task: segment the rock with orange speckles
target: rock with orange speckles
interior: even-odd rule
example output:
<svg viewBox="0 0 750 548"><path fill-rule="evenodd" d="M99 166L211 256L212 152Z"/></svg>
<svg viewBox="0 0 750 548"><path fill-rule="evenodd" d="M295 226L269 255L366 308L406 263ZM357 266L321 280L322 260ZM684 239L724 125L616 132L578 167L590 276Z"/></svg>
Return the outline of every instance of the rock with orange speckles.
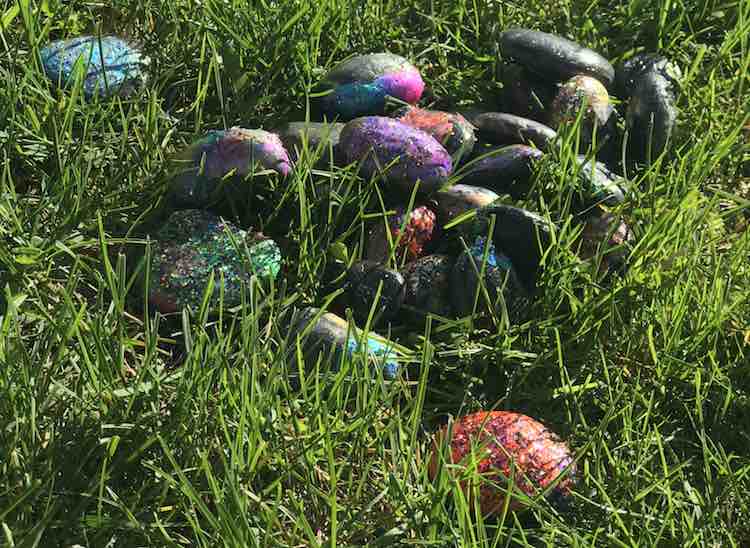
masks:
<svg viewBox="0 0 750 548"><path fill-rule="evenodd" d="M413 261L422 256L436 237L437 227L437 214L427 206L419 206L412 210L407 217L407 211L401 207L395 207L395 214L388 216L385 225L382 219L377 220L372 226L369 235L365 254L367 259L378 262L386 262L391 255L391 246L395 246L394 257L397 264Z"/></svg>
<svg viewBox="0 0 750 548"><path fill-rule="evenodd" d="M460 114L423 109L416 107L405 107L396 114L398 120L408 125L424 131L431 135L441 143L452 156L455 164L463 158L470 154L473 149L476 139L473 126Z"/></svg>

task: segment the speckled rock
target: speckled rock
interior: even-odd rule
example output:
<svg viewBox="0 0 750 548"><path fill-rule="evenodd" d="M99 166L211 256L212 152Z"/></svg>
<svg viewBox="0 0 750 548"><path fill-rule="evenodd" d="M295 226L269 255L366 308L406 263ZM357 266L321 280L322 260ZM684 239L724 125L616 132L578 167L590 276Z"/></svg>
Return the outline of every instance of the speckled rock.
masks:
<svg viewBox="0 0 750 548"><path fill-rule="evenodd" d="M669 81L674 88L678 88L682 77L682 72L678 66L659 54L653 53L644 53L636 55L620 64L616 69L615 89L621 98L629 98L634 92L640 80L646 73L653 72L658 74Z"/></svg>
<svg viewBox="0 0 750 548"><path fill-rule="evenodd" d="M479 137L486 142L498 145L506 145L519 144L532 145L544 151L548 149L556 138L556 132L551 128L536 121L511 114L496 112L488 112L475 116L474 123L478 130Z"/></svg>
<svg viewBox="0 0 750 548"><path fill-rule="evenodd" d="M451 293L451 274L454 263L453 257L436 254L423 257L407 265L404 274L406 285L404 308L408 313L411 320L421 322L430 314L446 317L452 316Z"/></svg>
<svg viewBox="0 0 750 548"><path fill-rule="evenodd" d="M287 176L292 168L290 159L278 135L263 130L234 127L228 130L213 130L193 144L175 160L175 175L170 188L170 199L178 208L207 208L219 199L227 176L231 174L237 177L244 177L253 174L257 175L274 172L281 176Z"/></svg>
<svg viewBox="0 0 750 548"><path fill-rule="evenodd" d="M483 208L491 204L500 198L498 194L486 188L476 186L461 184L455 184L435 194L435 198L438 205L438 211L440 215L440 219L443 224L447 224L462 215L471 210Z"/></svg>
<svg viewBox="0 0 750 548"><path fill-rule="evenodd" d="M376 306L372 325L383 325L395 319L399 313L405 297L405 284L404 277L398 272L371 261L359 261L349 269L347 280L349 301L355 319L359 324L364 325L380 291Z"/></svg>
<svg viewBox="0 0 750 548"><path fill-rule="evenodd" d="M386 106L386 98L390 96L411 104L418 102L424 89L424 83L417 68L404 58L390 53L377 53L356 56L340 64L328 73L319 87L320 92L329 92L315 100L315 105L320 112L329 119L337 119L347 121L357 117L383 114Z"/></svg>
<svg viewBox="0 0 750 548"><path fill-rule="evenodd" d="M361 176L368 179L381 175L390 185L408 194L419 180L421 192L429 193L433 192L446 182L452 171L452 162L450 154L434 137L422 131L390 118L373 116L358 118L347 123L342 131L339 145L344 163L348 164L359 162Z"/></svg>
<svg viewBox="0 0 750 548"><path fill-rule="evenodd" d="M414 208L406 219L406 210L402 207L395 207L395 214L388 216L387 221L388 230L390 234L390 242L386 229L386 225L381 218L374 222L370 228L365 255L367 259L382 263L387 261L391 254L391 246L395 244L394 258L397 264L413 261L425 254L436 236L437 228L437 214L427 206L422 205Z"/></svg>
<svg viewBox="0 0 750 548"><path fill-rule="evenodd" d="M104 97L117 95L128 96L141 89L146 81L145 67L147 60L138 49L124 40L115 36L82 36L76 38L54 41L41 50L41 57L44 70L47 76L53 83L68 86L74 82L76 62L81 62L84 76L82 89L85 96L90 98L97 94Z"/></svg>
<svg viewBox="0 0 750 548"><path fill-rule="evenodd" d="M460 173L461 177L461 183L469 185L480 186L490 189L500 194L508 194L515 198L524 198L530 188L530 184L533 173L533 163L541 158L543 154L540 150L526 145L511 145L500 148L479 149L475 153L483 155L468 163Z"/></svg>
<svg viewBox="0 0 750 548"><path fill-rule="evenodd" d="M316 316L321 312L319 308L307 307L298 312L293 320L291 328L291 347L295 349L296 337L300 337L305 356L312 364L320 353L331 356L333 367L337 366L345 355L350 356L360 353L365 351L369 359L367 360L382 372L385 379L394 379L400 371L399 355L390 341L371 333L363 339L363 333L355 326L351 326L342 318L329 312L325 312L315 320Z"/></svg>
<svg viewBox="0 0 750 548"><path fill-rule="evenodd" d="M611 130L611 124L613 109L606 88L595 78L581 75L577 75L565 82L560 88L552 104L550 118L552 126L559 130L564 125L569 125L575 123L580 111L583 110L580 127L580 135L583 146L590 146L596 133L598 142L607 137L607 132Z"/></svg>
<svg viewBox="0 0 750 548"><path fill-rule="evenodd" d="M541 423L525 415L507 411L476 412L457 419L450 428L444 427L435 437L429 471L431 478L435 478L442 463L468 466L472 453L481 455L475 467L479 477L479 503L482 514L487 516L502 513L508 494L508 481L514 481L514 488L530 497L540 495L555 482L559 481L549 494L553 500L568 496L572 490L577 473L573 454L568 446ZM514 511L523 510L523 502L511 494L509 508ZM465 481L460 484L467 497L473 501L470 484ZM456 467L446 469L448 473L459 473ZM447 443L447 452L442 451Z"/></svg>
<svg viewBox="0 0 750 548"><path fill-rule="evenodd" d="M403 123L426 132L438 140L452 156L454 164L458 163L461 159L470 154L476 141L473 126L460 114L423 109L416 107L405 107L396 113L397 119Z"/></svg>
<svg viewBox="0 0 750 548"><path fill-rule="evenodd" d="M586 218L582 234L579 255L585 260L592 260L601 254L600 272L608 274L624 274L627 267L627 263L634 237L631 230L621 217L600 209L596 207Z"/></svg>
<svg viewBox="0 0 750 548"><path fill-rule="evenodd" d="M223 276L224 290L223 303L226 308L240 304L242 284L247 284L253 275L262 278L275 278L280 269L281 253L275 242L259 233L250 234L206 211L194 210L175 211L156 233L151 253L149 301L162 313L172 313L187 308L194 312L200 308L209 278L213 272L215 286L210 306L214 310L219 304L220 283Z"/></svg>
<svg viewBox="0 0 750 548"><path fill-rule="evenodd" d="M292 122L291 122L280 128L277 132L292 161L297 162L305 142L309 154L317 157L316 167L327 167L338 162L338 146L341 132L344 127L343 123Z"/></svg>

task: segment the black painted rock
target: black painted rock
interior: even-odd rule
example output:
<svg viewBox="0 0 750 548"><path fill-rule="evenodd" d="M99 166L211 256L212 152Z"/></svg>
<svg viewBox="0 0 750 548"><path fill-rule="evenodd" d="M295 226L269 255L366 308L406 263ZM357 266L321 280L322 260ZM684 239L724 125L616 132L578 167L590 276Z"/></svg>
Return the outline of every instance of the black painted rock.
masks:
<svg viewBox="0 0 750 548"><path fill-rule="evenodd" d="M537 121L507 113L493 112L487 112L476 116L473 123L477 127L479 136L484 141L498 145L504 145L519 144L532 145L544 151L553 143L556 137L556 132L551 128Z"/></svg>
<svg viewBox="0 0 750 548"><path fill-rule="evenodd" d="M603 204L612 207L625 202L625 180L613 172L602 162L588 160L584 155L578 155L576 161L580 167L578 174L583 185L581 189L581 207L589 207L596 204Z"/></svg>
<svg viewBox="0 0 750 548"><path fill-rule="evenodd" d="M502 70L502 80L503 86L502 101L504 110L510 113L547 124L549 120L548 110L557 92L555 84L542 80L519 65L514 64L504 66Z"/></svg>
<svg viewBox="0 0 750 548"><path fill-rule="evenodd" d="M483 208L491 204L500 198L498 194L486 188L471 185L459 184L455 184L435 194L435 199L438 205L438 210L442 224L447 224L462 215L471 210Z"/></svg>
<svg viewBox="0 0 750 548"><path fill-rule="evenodd" d="M452 312L451 297L451 277L454 261L450 256L434 254L425 256L407 265L404 274L406 285L404 308L409 314L412 320L419 322L424 320L428 314L444 317L450 317Z"/></svg>
<svg viewBox="0 0 750 548"><path fill-rule="evenodd" d="M344 127L343 123L292 122L291 122L280 128L277 132L284 146L295 163L299 158L299 154L306 148L310 157L317 158L315 166L328 167L332 164L336 164L338 156L338 146L341 132Z"/></svg>
<svg viewBox="0 0 750 548"><path fill-rule="evenodd" d="M104 97L116 95L127 96L141 89L146 81L145 67L147 60L138 49L121 38L114 36L82 36L76 38L52 42L41 50L41 57L44 70L48 78L54 83L66 87L73 83L75 76L75 67L80 61L83 72L83 93L89 99L97 94Z"/></svg>
<svg viewBox="0 0 750 548"><path fill-rule="evenodd" d="M382 325L396 319L399 313L405 297L405 283L404 278L399 272L385 267L373 261L359 261L350 268L347 276L349 301L356 321L361 324L365 324L371 310L375 306L372 325Z"/></svg>
<svg viewBox="0 0 750 548"><path fill-rule="evenodd" d="M447 112L423 109L416 107L405 107L395 114L397 119L403 123L426 132L434 137L437 141L441 143L452 156L454 164L458 163L461 159L472 152L476 140L473 126L461 115Z"/></svg>
<svg viewBox="0 0 750 548"><path fill-rule="evenodd" d="M465 184L484 187L501 194L508 194L516 198L524 197L528 191L533 172L533 163L541 158L543 154L540 150L526 145L511 145L501 148L491 148L487 150L477 149L476 153L482 155L465 166L461 173L461 182Z"/></svg>
<svg viewBox="0 0 750 548"><path fill-rule="evenodd" d="M607 90L597 79L588 76L578 75L562 84L552 104L550 118L552 126L559 131L562 126L575 123L581 111L580 133L582 145L586 147L590 146L594 139L594 135L597 134L597 143L601 143L611 129L611 125L613 109Z"/></svg>
<svg viewBox="0 0 750 548"><path fill-rule="evenodd" d="M600 271L607 274L617 273L621 274L625 272L634 237L630 229L621 216L617 216L597 208L587 216L581 238L580 257L586 260L592 260L596 257L601 256Z"/></svg>
<svg viewBox="0 0 750 548"><path fill-rule="evenodd" d="M515 318L520 301L527 295L516 274L510 259L497 251L491 241L487 250L486 237L478 236L472 243L470 248L463 251L456 260L451 277L451 296L455 313L462 317L468 316L474 311L493 310L499 313L503 302L510 315Z"/></svg>
<svg viewBox="0 0 750 548"><path fill-rule="evenodd" d="M511 29L500 34L499 41L503 56L513 58L526 68L534 72L540 77L554 83L563 82L576 75L589 75L599 80L608 88L614 81L614 68L604 57L592 50L560 36L528 29Z"/></svg>
<svg viewBox="0 0 750 548"><path fill-rule="evenodd" d="M616 69L615 88L620 97L625 98L632 96L639 82L646 73L654 72L666 79L670 81L673 87L678 88L682 75L681 71L679 67L664 57L654 53L648 53L644 54L638 54L618 65Z"/></svg>
<svg viewBox="0 0 750 548"><path fill-rule="evenodd" d="M675 89L671 80L665 78L655 71L647 71L643 76L637 79L637 85L630 99L626 117L628 136L628 157L637 162L643 162L650 163L660 155L666 149L676 123L678 113L676 105Z"/></svg>

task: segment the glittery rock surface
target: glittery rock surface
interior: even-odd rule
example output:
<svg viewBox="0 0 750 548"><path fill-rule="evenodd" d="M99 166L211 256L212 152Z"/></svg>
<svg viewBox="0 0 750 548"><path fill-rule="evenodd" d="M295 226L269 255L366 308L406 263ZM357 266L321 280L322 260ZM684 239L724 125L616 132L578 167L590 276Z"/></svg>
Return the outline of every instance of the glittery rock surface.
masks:
<svg viewBox="0 0 750 548"><path fill-rule="evenodd" d="M450 256L437 254L423 257L409 264L404 273L406 285L406 292L404 304L414 309L412 314L415 319L420 319L429 313L445 317L450 317L452 311L451 298L450 299L451 283L450 278L454 262Z"/></svg>
<svg viewBox="0 0 750 548"><path fill-rule="evenodd" d="M466 465L472 454L481 456L475 468L480 477L479 500L482 513L486 516L502 512L508 493L508 482L513 477L514 484L521 492L530 497L538 495L559 479L552 490L553 495L568 496L572 488L576 474L576 466L569 447L541 423L525 415L505 411L477 412L460 418L452 425L448 460L453 463ZM439 432L435 439L435 448L430 465L430 474L434 479L438 466L438 451L449 432L447 427ZM511 510L520 510L524 508L523 502L516 497L512 497L509 506ZM462 489L470 496L468 483L462 482Z"/></svg>
<svg viewBox="0 0 750 548"><path fill-rule="evenodd" d="M349 299L355 319L361 324L365 323L375 302L380 287L380 291L373 319L374 325L383 324L396 318L404 301L405 284L403 276L398 272L371 261L359 261L350 268L348 275L348 289Z"/></svg>
<svg viewBox="0 0 750 548"><path fill-rule="evenodd" d="M423 255L436 236L437 222L437 214L427 206L419 206L411 211L402 231L406 214L405 208L395 207L395 215L389 216L387 222L390 233L391 241L396 247L394 255L397 264L413 261ZM389 258L391 249L385 225L382 220L378 220L373 226L369 236L366 251L366 257L370 260L378 262L384 262Z"/></svg>
<svg viewBox="0 0 750 548"><path fill-rule="evenodd" d="M213 272L215 287L210 308L217 306L222 276L224 285L224 306L230 307L240 304L241 285L248 282L253 274L263 278L275 278L280 269L281 255L277 244L259 234L249 234L207 212L198 210L184 210L173 213L167 221L155 235L155 244L152 250L150 270L150 289L149 300L163 313L179 312L184 306L194 311L200 307L209 277Z"/></svg>
<svg viewBox="0 0 750 548"><path fill-rule="evenodd" d="M421 130L431 135L446 148L456 162L471 152L476 141L474 133L474 128L464 117L459 114L423 109L416 107L406 107L397 114L398 120L410 126Z"/></svg>
<svg viewBox="0 0 750 548"><path fill-rule="evenodd" d="M575 122L581 110L584 110L581 123L581 134L586 144L591 144L593 133L606 127L610 119L613 109L606 88L595 78L580 75L572 78L561 86L551 108L551 122L554 127L559 128L565 124L570 124Z"/></svg>
<svg viewBox="0 0 750 548"><path fill-rule="evenodd" d="M482 186L502 194L508 194L519 199L527 194L530 180L533 173L533 162L541 158L543 154L540 150L526 145L512 145L500 148L491 149L475 160L468 164L462 174L461 182L465 184Z"/></svg>
<svg viewBox="0 0 750 548"><path fill-rule="evenodd" d="M144 70L146 60L139 51L122 39L114 36L88 36L82 36L77 38L54 41L41 50L42 62L46 75L54 83L66 86L74 81L76 63L81 62L84 73L83 92L89 98L97 94L104 96L119 95L126 96L136 91L144 84L146 77Z"/></svg>
<svg viewBox="0 0 750 548"><path fill-rule="evenodd" d="M358 118L346 124L341 134L340 147L343 161L347 164L359 162L361 175L369 179L381 174L387 182L406 192L410 192L418 180L420 191L427 193L437 190L448 178L452 171L452 159L446 149L431 135L395 120L384 117L373 116Z"/></svg>
<svg viewBox="0 0 750 548"><path fill-rule="evenodd" d="M487 206L499 199L499 195L492 191L486 188L477 186L461 184L455 184L448 188L440 191L435 195L441 220L444 224L449 222L469 211Z"/></svg>
<svg viewBox="0 0 750 548"><path fill-rule="evenodd" d="M291 172L291 161L278 135L263 130L234 127L227 130L213 130L189 147L177 160L177 173L171 187L172 196L179 206L201 208L211 204L221 179L231 173L240 177L270 169L284 177Z"/></svg>

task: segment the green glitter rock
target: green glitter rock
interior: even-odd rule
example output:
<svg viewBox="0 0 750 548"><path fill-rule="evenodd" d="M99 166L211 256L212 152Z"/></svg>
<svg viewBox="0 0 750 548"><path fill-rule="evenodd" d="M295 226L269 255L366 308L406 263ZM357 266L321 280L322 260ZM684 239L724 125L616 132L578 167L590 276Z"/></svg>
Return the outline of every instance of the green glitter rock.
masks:
<svg viewBox="0 0 750 548"><path fill-rule="evenodd" d="M241 286L247 283L253 275L262 278L275 278L280 270L281 254L277 244L260 233L248 233L208 212L199 210L185 210L174 212L156 234L151 256L149 301L162 313L177 312L186 307L195 312L201 305L209 277L213 272L215 285L210 305L211 310L217 308L222 280L224 285L223 304L228 308L240 304Z"/></svg>

